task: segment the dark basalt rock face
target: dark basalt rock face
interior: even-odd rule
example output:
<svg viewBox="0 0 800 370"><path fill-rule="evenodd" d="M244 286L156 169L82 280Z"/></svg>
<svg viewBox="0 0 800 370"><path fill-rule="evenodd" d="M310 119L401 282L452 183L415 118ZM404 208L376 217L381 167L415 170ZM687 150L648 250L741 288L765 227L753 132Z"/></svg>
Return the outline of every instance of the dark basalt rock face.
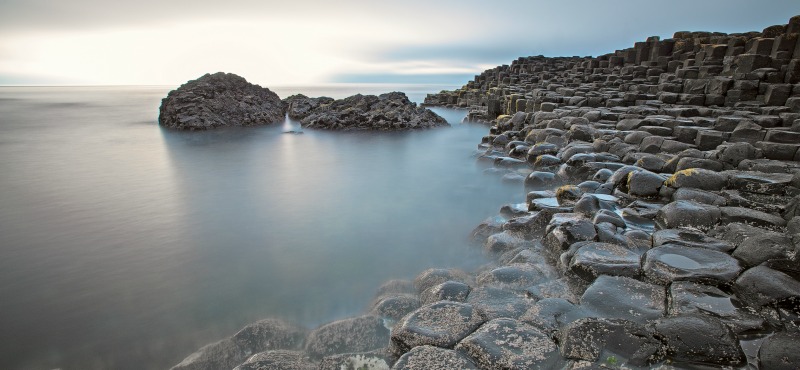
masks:
<svg viewBox="0 0 800 370"><path fill-rule="evenodd" d="M207 74L195 80L190 81L169 93L162 101L159 112L159 124L167 128L182 130L202 130L230 126L250 126L270 124L284 120L286 110L285 105L276 94L268 89L249 83L243 78L234 74L218 72L214 74Z"/></svg>
<svg viewBox="0 0 800 370"><path fill-rule="evenodd" d="M437 127L450 126L444 119L426 108L418 106L409 100L403 92L392 92L378 96L357 94L344 99L336 100L329 98L308 98L301 95L293 96L284 101L289 105L289 116L294 119L298 119L303 127L320 129L337 130L380 130L384 131L421 129Z"/></svg>
<svg viewBox="0 0 800 370"><path fill-rule="evenodd" d="M389 330L385 328L381 319L374 316L363 316L354 318L341 320L324 325L310 333L307 340L306 351L312 358L320 358L328 355L368 351L385 347L389 341Z"/></svg>

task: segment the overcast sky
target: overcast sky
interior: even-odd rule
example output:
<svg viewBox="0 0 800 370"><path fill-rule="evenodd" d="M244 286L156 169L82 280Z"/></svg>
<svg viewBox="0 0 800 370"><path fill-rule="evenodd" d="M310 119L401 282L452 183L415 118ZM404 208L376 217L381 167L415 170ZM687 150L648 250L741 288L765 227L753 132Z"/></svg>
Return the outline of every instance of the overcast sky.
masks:
<svg viewBox="0 0 800 370"><path fill-rule="evenodd" d="M462 83L481 71L525 55L598 55L624 48L655 34L667 39L676 31L711 31L734 32L760 31L767 26L787 23L791 16L800 14L800 0L688 0L666 1L577 0L569 1L535 0L412 0L400 1L372 0L224 0L146 0L128 1L88 0L1 0L0 5L0 84L118 84L177 85L208 72L224 71L236 73L263 86L344 82Z"/></svg>

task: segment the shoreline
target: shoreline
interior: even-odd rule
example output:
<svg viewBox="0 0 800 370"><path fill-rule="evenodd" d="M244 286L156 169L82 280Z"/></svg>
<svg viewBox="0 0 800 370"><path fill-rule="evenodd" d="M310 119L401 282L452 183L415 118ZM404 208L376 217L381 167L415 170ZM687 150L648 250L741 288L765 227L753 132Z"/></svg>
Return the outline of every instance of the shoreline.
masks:
<svg viewBox="0 0 800 370"><path fill-rule="evenodd" d="M485 153L477 159L505 182L518 184L527 196L525 205L504 205L497 216L477 226L472 236L494 259L474 272L431 268L412 281L390 281L378 290L372 309L363 316L331 322L309 332L271 320L251 324L232 337L202 348L172 369L253 368L315 369L362 368L374 369L453 368L561 368L689 366L787 368L800 361L791 348L798 339L800 288L797 254L800 249L800 47L800 15L783 26L767 27L763 32L731 35L706 32L678 32L668 41L653 37L630 48L594 58L523 58L484 72L458 90L429 95L424 104L470 109L466 120L490 123L489 133L478 147Z"/></svg>

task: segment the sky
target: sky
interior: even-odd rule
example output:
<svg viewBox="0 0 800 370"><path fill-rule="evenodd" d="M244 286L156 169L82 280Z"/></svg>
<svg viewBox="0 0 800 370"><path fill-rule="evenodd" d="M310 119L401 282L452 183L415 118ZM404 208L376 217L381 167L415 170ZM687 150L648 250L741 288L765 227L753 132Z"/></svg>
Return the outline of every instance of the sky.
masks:
<svg viewBox="0 0 800 370"><path fill-rule="evenodd" d="M563 1L541 0L280 0L147 0L125 1L93 0L1 0L0 5L0 85L177 85L205 74L220 71L235 73L263 86L307 85L340 82L462 84L482 71L527 55L566 56L595 56L626 48L653 35L668 39L676 31L705 31L736 32L759 31L770 25L786 24L791 16L800 14L800 0L681 0L665 1L581 0Z"/></svg>

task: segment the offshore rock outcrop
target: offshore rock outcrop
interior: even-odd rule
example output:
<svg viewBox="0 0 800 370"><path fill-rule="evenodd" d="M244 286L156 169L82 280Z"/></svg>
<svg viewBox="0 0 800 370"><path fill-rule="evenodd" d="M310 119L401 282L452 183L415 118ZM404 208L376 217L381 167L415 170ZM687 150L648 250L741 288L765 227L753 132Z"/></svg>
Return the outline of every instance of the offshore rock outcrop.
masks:
<svg viewBox="0 0 800 370"><path fill-rule="evenodd" d="M309 98L302 95L292 96L284 100L288 107L288 113L289 117L300 121L303 127L330 130L379 130L383 131L423 129L450 125L445 120L433 112L410 101L403 92L392 92L377 96L360 94L337 100L325 97L315 98Z"/></svg>
<svg viewBox="0 0 800 370"><path fill-rule="evenodd" d="M469 108L468 120L489 122L489 133L478 147L478 163L505 180L518 183L526 202L502 206L499 214L478 225L471 236L492 258L491 262L471 273L449 269L431 269L420 274L413 282L393 281L380 288L375 302L405 302L396 310L373 310L392 331L353 353L324 353L320 364L346 362L366 369L455 368L495 370L538 368L797 368L796 342L800 328L800 81L800 19L797 15L786 24L742 34L679 32L666 41L653 37L630 48L595 58L559 58L529 57L484 72L458 90L429 95L425 103ZM195 358L233 358L244 361L238 346L221 342ZM374 325L353 338L377 331ZM305 367L309 358L296 356Z"/></svg>
<svg viewBox="0 0 800 370"><path fill-rule="evenodd" d="M269 124L281 121L285 118L285 105L276 94L268 89L249 83L243 78L234 74L220 72L213 74L207 74L195 80L190 81L171 91L162 101L159 112L159 124L167 128L182 130L202 130L230 126L249 126Z"/></svg>

